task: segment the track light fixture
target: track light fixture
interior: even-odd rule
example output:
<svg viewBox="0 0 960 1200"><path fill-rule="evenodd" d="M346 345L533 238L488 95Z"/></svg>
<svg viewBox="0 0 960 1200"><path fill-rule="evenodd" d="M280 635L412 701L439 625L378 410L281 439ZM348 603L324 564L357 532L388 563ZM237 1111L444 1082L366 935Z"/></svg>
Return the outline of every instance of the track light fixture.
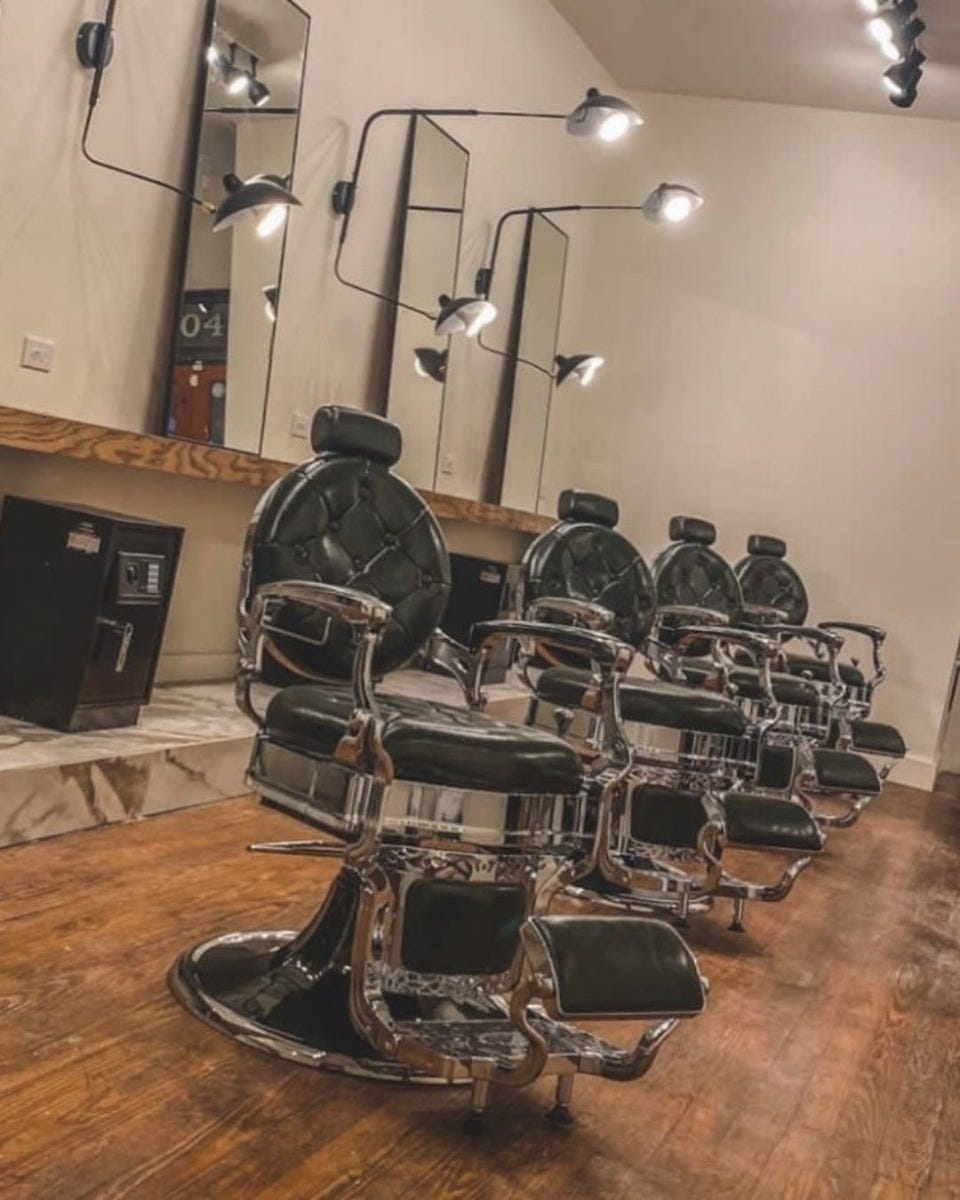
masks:
<svg viewBox="0 0 960 1200"><path fill-rule="evenodd" d="M271 94L270 90L262 81L257 78L257 73L258 58L251 54L250 59L251 64L247 84L247 91L250 102L253 107L261 107L269 101Z"/></svg>
<svg viewBox="0 0 960 1200"><path fill-rule="evenodd" d="M918 12L918 0L860 0L861 7L872 16L867 25L867 30L886 58L894 65L885 72L883 82L892 103L901 108L908 108L915 102L925 56L916 44L926 27Z"/></svg>
<svg viewBox="0 0 960 1200"><path fill-rule="evenodd" d="M429 378L441 384L445 382L448 359L448 351L429 347L419 347L414 349L414 365L417 374L424 378Z"/></svg>
<svg viewBox="0 0 960 1200"><path fill-rule="evenodd" d="M233 226L242 216L250 214L256 223L256 233L262 237L269 236L283 225L290 207L301 204L290 190L290 180L273 175L257 175L245 181L234 175L224 176L225 198L217 206L176 185L98 158L89 151L88 143L94 112L100 97L104 72L113 55L113 24L117 0L107 0L103 22L88 22L80 28L75 43L80 63L94 72L81 139L81 151L90 164L123 176L151 184L186 199L214 217L214 232ZM218 52L212 46L207 57Z"/></svg>

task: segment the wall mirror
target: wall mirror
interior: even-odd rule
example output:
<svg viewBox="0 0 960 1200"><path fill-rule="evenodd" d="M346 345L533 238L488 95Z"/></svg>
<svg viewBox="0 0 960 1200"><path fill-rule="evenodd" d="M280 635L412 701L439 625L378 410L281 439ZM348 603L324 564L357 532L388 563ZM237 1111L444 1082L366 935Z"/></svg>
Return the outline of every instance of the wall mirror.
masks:
<svg viewBox="0 0 960 1200"><path fill-rule="evenodd" d="M421 114L411 117L398 224L397 270L394 294L400 301L428 311L435 310L439 295L455 293L469 161L469 152L428 117ZM386 415L404 430L404 450L398 469L414 486L435 489L446 391L447 338L437 337L430 322L418 314L394 308Z"/></svg>
<svg viewBox="0 0 960 1200"><path fill-rule="evenodd" d="M514 301L511 312L508 352L537 366L509 359L504 370L497 425L503 445L502 468L492 486L492 499L502 505L530 512L538 512L554 382L554 375L569 237L541 212L530 211L526 216Z"/></svg>
<svg viewBox="0 0 960 1200"><path fill-rule="evenodd" d="M174 323L170 372L166 394L164 432L172 436L253 453L260 452L276 320L280 300L285 233L262 237L247 223L214 234L209 215L194 206L188 218ZM198 114L194 132L192 191L213 203L223 194L223 177L272 174L286 180L293 174L310 19L292 0L210 0L203 44Z"/></svg>

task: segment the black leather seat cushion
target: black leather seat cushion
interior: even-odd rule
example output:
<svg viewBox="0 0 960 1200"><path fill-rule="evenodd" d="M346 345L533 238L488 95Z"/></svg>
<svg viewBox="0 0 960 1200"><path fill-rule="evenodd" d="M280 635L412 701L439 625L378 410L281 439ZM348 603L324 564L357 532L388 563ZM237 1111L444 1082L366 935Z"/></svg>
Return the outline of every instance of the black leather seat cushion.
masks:
<svg viewBox="0 0 960 1200"><path fill-rule="evenodd" d="M428 784L509 793L573 795L580 791L582 772L578 755L558 737L544 731L509 724L484 715L422 699L377 694L385 718L384 741L399 779ZM317 756L330 756L345 732L354 706L351 689L321 685L294 685L275 694L266 712L266 729L273 742Z"/></svg>
<svg viewBox="0 0 960 1200"><path fill-rule="evenodd" d="M817 707L822 701L817 689L808 682L792 675L772 671L771 679L774 696L780 703L803 707ZM738 688L738 695L754 700L761 699L763 694L758 671L754 668L734 667L730 672L730 680ZM691 659L682 661L683 673L689 682L699 686L709 677L717 673L711 659Z"/></svg>
<svg viewBox="0 0 960 1200"><path fill-rule="evenodd" d="M739 706L733 701L717 694L650 680L629 679L623 682L620 689L622 713L625 719L649 725L696 732L738 736L746 732L747 721ZM538 698L560 706L577 707L590 682L590 672L571 668L553 668L542 673L537 686Z"/></svg>
<svg viewBox="0 0 960 1200"><path fill-rule="evenodd" d="M856 794L879 794L882 788L878 775L870 762L858 754L831 749L820 748L814 751L817 785L825 790Z"/></svg>
<svg viewBox="0 0 960 1200"><path fill-rule="evenodd" d="M828 682L830 678L829 661L810 655L788 654L787 660L790 671L796 674L808 673L813 680ZM858 687L863 687L866 681L863 672L851 663L845 662L838 662L839 674L843 682L849 686Z"/></svg>
<svg viewBox="0 0 960 1200"><path fill-rule="evenodd" d="M585 1016L611 1014L643 1016L671 1015L692 1015L702 1011L705 999L696 960L675 930L662 921L632 917L552 916L531 918L550 955L556 981L558 1006L564 1014Z"/></svg>
<svg viewBox="0 0 960 1200"><path fill-rule="evenodd" d="M900 732L893 725L870 721L861 720L851 722L852 748L863 753L900 758L906 756L907 748ZM828 746L835 746L839 738L839 724L833 723L828 738Z"/></svg>
<svg viewBox="0 0 960 1200"><path fill-rule="evenodd" d="M726 795L722 802L729 844L745 847L791 850L802 852L819 852L824 846L824 837L813 817L795 800L748 793L733 792Z"/></svg>

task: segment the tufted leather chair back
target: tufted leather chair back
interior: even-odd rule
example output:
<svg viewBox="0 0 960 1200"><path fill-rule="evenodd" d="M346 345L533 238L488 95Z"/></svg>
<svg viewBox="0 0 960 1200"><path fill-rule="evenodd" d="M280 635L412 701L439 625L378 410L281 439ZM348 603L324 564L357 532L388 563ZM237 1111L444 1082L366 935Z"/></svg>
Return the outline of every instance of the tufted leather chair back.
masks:
<svg viewBox="0 0 960 1200"><path fill-rule="evenodd" d="M787 544L778 538L754 534L747 541L747 556L737 563L735 570L746 603L772 607L784 611L790 624L803 625L807 619L809 602L805 587L798 573L785 559Z"/></svg>
<svg viewBox="0 0 960 1200"><path fill-rule="evenodd" d="M654 585L648 566L632 543L613 528L619 517L616 503L604 497L570 489L561 494L558 510L560 521L530 545L524 560L523 604L550 597L564 597L594 602L614 613L612 632L632 645L640 645L648 632L655 612Z"/></svg>
<svg viewBox="0 0 960 1200"><path fill-rule="evenodd" d="M374 659L378 676L399 667L411 659L437 627L448 600L451 583L449 558L439 525L419 494L389 469L400 456L401 440L399 428L371 414L330 406L319 409L313 422L312 443L317 457L291 470L263 496L251 524L247 539L242 603L248 603L256 589L265 583L291 579L316 581L354 588L391 604L394 613ZM274 638L288 662L309 675L338 680L350 678L353 656L351 630L346 623L291 603L281 610L275 622L291 634ZM302 641L302 637L314 638L321 646Z"/></svg>
<svg viewBox="0 0 960 1200"><path fill-rule="evenodd" d="M655 559L653 569L658 605L691 605L713 610L729 617L732 624L737 624L742 616L743 599L738 581L732 568L712 547L716 534L713 524L697 518L675 517L670 522L671 544Z"/></svg>

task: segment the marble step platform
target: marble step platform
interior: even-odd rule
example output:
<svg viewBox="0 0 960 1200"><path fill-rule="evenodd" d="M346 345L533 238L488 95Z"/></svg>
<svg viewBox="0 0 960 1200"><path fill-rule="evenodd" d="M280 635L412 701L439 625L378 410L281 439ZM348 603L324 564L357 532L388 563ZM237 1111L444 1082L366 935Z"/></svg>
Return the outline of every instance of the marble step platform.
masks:
<svg viewBox="0 0 960 1200"><path fill-rule="evenodd" d="M235 706L233 682L162 686L155 689L152 703L143 710L138 727L66 734L0 716L0 848L88 828L120 822L243 795L248 790L243 782L252 743L253 725ZM442 676L412 670L393 673L382 686L384 691L422 696L458 705L462 703L456 683ZM509 683L488 687L489 712L521 720L524 707L519 684Z"/></svg>

